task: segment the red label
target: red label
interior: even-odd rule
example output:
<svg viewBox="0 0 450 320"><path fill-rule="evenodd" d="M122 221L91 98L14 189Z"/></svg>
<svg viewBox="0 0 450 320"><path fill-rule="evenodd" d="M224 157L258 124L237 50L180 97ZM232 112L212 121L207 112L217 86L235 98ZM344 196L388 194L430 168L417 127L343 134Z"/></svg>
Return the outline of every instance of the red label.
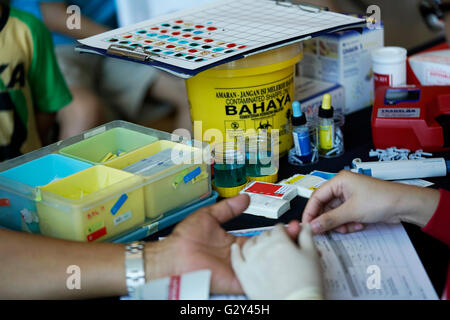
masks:
<svg viewBox="0 0 450 320"><path fill-rule="evenodd" d="M87 236L87 240L90 242L94 241L107 234L106 227L104 227L92 233Z"/></svg>
<svg viewBox="0 0 450 320"><path fill-rule="evenodd" d="M259 194L267 195L277 197L283 197L284 193L278 193L279 190L284 187L283 186L272 184L256 182L248 188L244 190L245 192Z"/></svg>
<svg viewBox="0 0 450 320"><path fill-rule="evenodd" d="M168 300L180 300L180 288L181 278L178 274L178 276L172 276L170 279L169 289L169 293Z"/></svg>
<svg viewBox="0 0 450 320"><path fill-rule="evenodd" d="M391 86L391 75L387 74L382 74L374 73L374 83L375 91L378 87L383 86Z"/></svg>
<svg viewBox="0 0 450 320"><path fill-rule="evenodd" d="M0 199L0 207L8 207L10 206L10 202L9 199L5 198L7 199Z"/></svg>

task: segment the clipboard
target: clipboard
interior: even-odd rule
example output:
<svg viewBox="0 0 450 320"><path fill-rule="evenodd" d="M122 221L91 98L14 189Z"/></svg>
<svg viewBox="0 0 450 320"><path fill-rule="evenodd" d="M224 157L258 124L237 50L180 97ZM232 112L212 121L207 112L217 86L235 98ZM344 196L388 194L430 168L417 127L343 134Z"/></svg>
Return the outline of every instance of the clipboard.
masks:
<svg viewBox="0 0 450 320"><path fill-rule="evenodd" d="M93 53L149 65L182 78L189 78L201 72L222 64L263 52L302 41L328 33L350 29L362 29L366 24L366 20L331 12L326 8L294 1L266 0L221 0L215 2L149 20L133 25L114 30L79 41L81 45L75 49L82 53ZM264 24L258 21L264 19ZM143 41L150 41L148 45Z"/></svg>

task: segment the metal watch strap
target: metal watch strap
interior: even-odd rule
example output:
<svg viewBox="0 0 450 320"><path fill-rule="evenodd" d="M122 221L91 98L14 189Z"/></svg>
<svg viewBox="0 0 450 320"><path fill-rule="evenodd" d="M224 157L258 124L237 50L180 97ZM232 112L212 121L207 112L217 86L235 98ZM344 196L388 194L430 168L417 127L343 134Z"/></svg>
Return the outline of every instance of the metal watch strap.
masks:
<svg viewBox="0 0 450 320"><path fill-rule="evenodd" d="M125 261L126 283L127 288L130 296L134 294L136 287L145 284L145 277L144 254L144 250L145 242L140 241L136 241L126 245L125 248Z"/></svg>

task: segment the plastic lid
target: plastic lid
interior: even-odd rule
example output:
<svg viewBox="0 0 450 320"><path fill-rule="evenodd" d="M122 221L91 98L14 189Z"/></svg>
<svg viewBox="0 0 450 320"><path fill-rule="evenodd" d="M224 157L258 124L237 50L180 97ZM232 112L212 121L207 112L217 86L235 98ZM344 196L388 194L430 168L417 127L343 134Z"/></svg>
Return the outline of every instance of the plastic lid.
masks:
<svg viewBox="0 0 450 320"><path fill-rule="evenodd" d="M373 62L378 63L397 63L405 61L407 56L407 51L405 48L399 47L384 47L376 49L371 53Z"/></svg>
<svg viewBox="0 0 450 320"><path fill-rule="evenodd" d="M213 179L212 184L212 186L214 190L218 193L220 197L225 198L233 197L239 195L240 191L244 189L246 186L248 182L248 180L243 184L239 186L235 187L231 187L227 188L225 187L221 187L215 186L214 181Z"/></svg>
<svg viewBox="0 0 450 320"><path fill-rule="evenodd" d="M296 117L301 117L302 115L300 102L298 101L294 101L292 104L293 112L293 116Z"/></svg>
<svg viewBox="0 0 450 320"><path fill-rule="evenodd" d="M293 114L292 122L293 126L298 126L305 125L306 123L306 118L304 113L302 113L301 108L300 102L296 101L292 102Z"/></svg>
<svg viewBox="0 0 450 320"><path fill-rule="evenodd" d="M278 168L273 174L265 176L251 177L253 176L247 176L247 179L251 181L257 181L271 183L276 183L278 180Z"/></svg>
<svg viewBox="0 0 450 320"><path fill-rule="evenodd" d="M319 118L333 118L334 114L334 110L332 106L331 105L331 95L329 94L324 94L321 107L319 109Z"/></svg>
<svg viewBox="0 0 450 320"><path fill-rule="evenodd" d="M322 101L322 105L321 108L325 110L330 110L331 108L331 95L329 94L324 94L323 97Z"/></svg>

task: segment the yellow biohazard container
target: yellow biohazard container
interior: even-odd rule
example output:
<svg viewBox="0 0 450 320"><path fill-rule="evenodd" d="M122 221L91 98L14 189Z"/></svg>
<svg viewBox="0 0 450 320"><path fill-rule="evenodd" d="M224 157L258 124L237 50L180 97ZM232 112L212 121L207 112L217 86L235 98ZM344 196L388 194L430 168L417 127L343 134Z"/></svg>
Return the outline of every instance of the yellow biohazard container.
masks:
<svg viewBox="0 0 450 320"><path fill-rule="evenodd" d="M279 154L284 155L292 146L292 136L289 131L289 126L294 90L294 81L295 65L302 57L302 50L300 44L294 44L230 62L202 72L186 81L187 91L191 109L191 116L194 123L194 132L196 132L195 121L201 121L202 129L202 138L205 142L213 143L212 138L204 138L215 134L204 134L209 129L218 129L222 134L223 141L260 129L266 129L270 132L274 129L279 129Z"/></svg>

